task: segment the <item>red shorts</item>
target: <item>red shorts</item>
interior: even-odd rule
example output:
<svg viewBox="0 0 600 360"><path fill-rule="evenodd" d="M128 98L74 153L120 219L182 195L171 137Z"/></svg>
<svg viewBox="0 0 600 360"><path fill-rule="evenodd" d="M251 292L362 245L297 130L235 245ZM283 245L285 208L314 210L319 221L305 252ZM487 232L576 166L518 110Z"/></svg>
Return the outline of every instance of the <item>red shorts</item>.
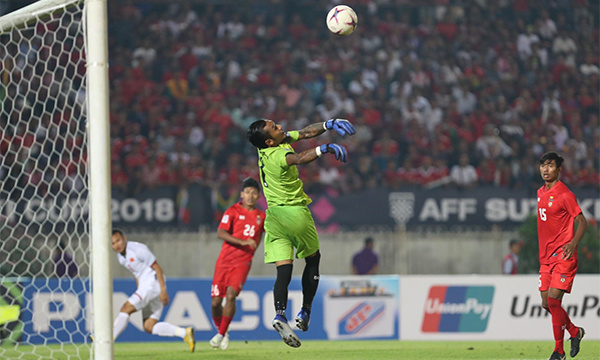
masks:
<svg viewBox="0 0 600 360"><path fill-rule="evenodd" d="M218 297L225 298L227 287L233 287L239 295L246 280L251 267L251 263L233 267L216 267L211 288L211 297Z"/></svg>
<svg viewBox="0 0 600 360"><path fill-rule="evenodd" d="M559 261L552 264L544 264L540 266L539 291L546 291L550 288L554 288L562 290L570 294L575 275L577 271L578 263L577 259L573 259Z"/></svg>

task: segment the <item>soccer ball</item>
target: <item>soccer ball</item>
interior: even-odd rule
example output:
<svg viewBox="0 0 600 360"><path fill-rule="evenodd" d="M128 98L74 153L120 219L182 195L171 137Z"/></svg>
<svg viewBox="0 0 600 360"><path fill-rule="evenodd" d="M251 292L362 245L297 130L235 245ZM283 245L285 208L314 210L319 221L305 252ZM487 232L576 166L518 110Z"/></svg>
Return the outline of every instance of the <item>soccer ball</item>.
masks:
<svg viewBox="0 0 600 360"><path fill-rule="evenodd" d="M358 24L358 19L356 14L354 10L348 6L344 5L337 5L330 10L327 16L326 23L329 30L333 33L339 36L346 36L352 33L356 28Z"/></svg>

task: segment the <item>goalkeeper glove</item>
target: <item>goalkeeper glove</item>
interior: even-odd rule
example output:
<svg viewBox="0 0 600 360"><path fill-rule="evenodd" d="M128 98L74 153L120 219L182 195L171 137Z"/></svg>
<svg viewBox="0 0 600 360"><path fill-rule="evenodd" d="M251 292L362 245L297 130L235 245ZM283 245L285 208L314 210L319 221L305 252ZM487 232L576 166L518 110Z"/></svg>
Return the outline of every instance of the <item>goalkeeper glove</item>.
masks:
<svg viewBox="0 0 600 360"><path fill-rule="evenodd" d="M339 133L339 134L343 136L347 134L352 135L356 132L354 127L348 120L342 119L330 119L324 123L324 127L327 131L332 129Z"/></svg>
<svg viewBox="0 0 600 360"><path fill-rule="evenodd" d="M336 160L339 160L343 162L347 162L347 150L342 146L334 143L330 143L328 144L324 144L317 147L317 155L320 156L325 153L330 153L335 154Z"/></svg>

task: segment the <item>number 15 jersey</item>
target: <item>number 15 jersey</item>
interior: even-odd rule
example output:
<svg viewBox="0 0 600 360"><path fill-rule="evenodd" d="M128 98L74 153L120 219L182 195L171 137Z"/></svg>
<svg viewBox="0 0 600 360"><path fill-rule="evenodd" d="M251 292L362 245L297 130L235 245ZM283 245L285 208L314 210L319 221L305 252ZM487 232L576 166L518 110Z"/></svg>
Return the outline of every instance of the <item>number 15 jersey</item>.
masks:
<svg viewBox="0 0 600 360"><path fill-rule="evenodd" d="M258 208L251 211L244 208L240 203L236 203L225 211L218 228L226 231L236 238L244 240L249 239L253 239L258 246L264 230L265 213ZM224 241L217 262L217 266L234 266L251 263L255 250L248 246L243 246L237 245Z"/></svg>
<svg viewBox="0 0 600 360"><path fill-rule="evenodd" d="M540 264L551 264L559 261L562 257L562 252L561 248L572 240L574 235L574 218L581 213L581 209L577 203L575 195L559 180L551 189L547 189L545 185L538 189L537 194L538 207L537 220ZM577 248L572 258L577 259Z"/></svg>

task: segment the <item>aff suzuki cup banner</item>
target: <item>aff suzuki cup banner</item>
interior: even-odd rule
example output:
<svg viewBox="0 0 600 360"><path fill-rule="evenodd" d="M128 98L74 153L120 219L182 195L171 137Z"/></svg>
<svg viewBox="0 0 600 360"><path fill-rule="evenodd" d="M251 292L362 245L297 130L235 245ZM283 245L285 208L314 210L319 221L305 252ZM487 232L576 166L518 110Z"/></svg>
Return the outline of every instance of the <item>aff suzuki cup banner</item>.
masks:
<svg viewBox="0 0 600 360"><path fill-rule="evenodd" d="M401 340L546 340L552 338L551 317L541 306L541 298L538 289L538 275L498 276L406 276L400 277L400 287L401 291L400 304ZM581 274L576 276L571 294L565 294L562 303L574 324L585 328L587 339L600 339L600 276Z"/></svg>

